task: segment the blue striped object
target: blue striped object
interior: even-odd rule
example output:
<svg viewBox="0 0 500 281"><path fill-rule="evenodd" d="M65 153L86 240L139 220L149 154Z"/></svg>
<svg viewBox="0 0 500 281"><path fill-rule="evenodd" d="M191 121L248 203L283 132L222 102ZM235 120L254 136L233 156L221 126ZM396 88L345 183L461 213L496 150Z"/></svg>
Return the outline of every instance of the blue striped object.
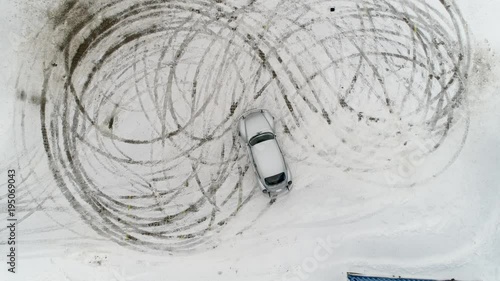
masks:
<svg viewBox="0 0 500 281"><path fill-rule="evenodd" d="M366 276L354 273L348 273L348 280L351 281L436 281L438 280L424 279L410 279L398 277L386 278L388 277L380 277ZM455 279L452 279L448 281L455 281ZM447 280L442 280L445 281Z"/></svg>

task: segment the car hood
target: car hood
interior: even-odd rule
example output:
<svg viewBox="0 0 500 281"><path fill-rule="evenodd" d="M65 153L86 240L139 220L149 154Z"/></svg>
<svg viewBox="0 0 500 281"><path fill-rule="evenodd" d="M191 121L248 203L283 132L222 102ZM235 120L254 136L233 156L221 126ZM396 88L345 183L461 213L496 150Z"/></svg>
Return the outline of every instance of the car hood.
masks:
<svg viewBox="0 0 500 281"><path fill-rule="evenodd" d="M257 144L251 147L252 151L253 158L257 168L259 175L263 178L273 176L280 173L285 172L285 165L284 160L276 140L272 139Z"/></svg>
<svg viewBox="0 0 500 281"><path fill-rule="evenodd" d="M268 122L265 118L264 115L259 112L258 112L247 115L245 118L246 131L247 141L252 137L262 132L273 132Z"/></svg>

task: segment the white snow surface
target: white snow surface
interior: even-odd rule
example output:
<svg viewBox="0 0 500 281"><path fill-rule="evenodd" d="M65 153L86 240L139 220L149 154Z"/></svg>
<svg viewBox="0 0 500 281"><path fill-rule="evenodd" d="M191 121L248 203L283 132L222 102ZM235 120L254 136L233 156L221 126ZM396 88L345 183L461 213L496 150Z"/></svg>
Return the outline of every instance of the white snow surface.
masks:
<svg viewBox="0 0 500 281"><path fill-rule="evenodd" d="M39 111L26 112L28 122L35 124L25 135L37 141L19 139L20 110L16 110L16 84L21 36L20 26L43 22L43 16L37 19L20 16L25 3L18 1L1 1L0 33L4 39L0 44L0 85L2 101L0 108L1 175L0 186L5 190L6 170L14 168L21 174L26 164L39 173L30 179L31 192L17 194L24 197L20 212L24 217L17 230L17 274L7 272L6 257L8 248L6 244L7 232L0 232L0 280L55 281L132 281L285 280L347 280L346 272L422 278L500 281L500 111L498 54L500 50L500 37L498 33L500 0L454 1L461 11L470 29L473 60L468 93L472 100L468 122L459 122L451 129L442 148L418 161L410 180L414 185L388 184L385 170L388 166L379 162L384 156L393 157L399 153L393 143L384 143L368 160L338 146L338 158L333 160L316 155L312 156L292 138L283 137L282 145L294 177L294 189L271 205L268 198L257 191L234 216L229 215L233 210L221 209L221 213L230 218L224 226L206 234L207 241L196 242L193 251L151 251L122 246L99 234L71 206L56 185L47 163L46 154L39 140ZM326 149L332 135L325 131L321 115L303 116L310 128L297 136ZM285 115L286 104L274 104L271 99L256 104L278 112L279 122L293 125L293 118ZM342 129L335 136L344 134L363 144L373 137L373 131L367 132L360 124L351 135ZM372 114L384 116L379 106L361 105ZM42 1L33 9L43 11L58 1ZM2 189L0 196L2 211L2 224L6 223L5 210L5 193ZM354 121L345 116L336 116L342 127ZM248 175L242 179L248 188L256 184L255 179ZM210 178L212 170L206 169L199 173L201 179ZM17 155L19 146L32 153L28 155ZM189 200L188 192L180 197L180 205ZM394 130L399 124L395 121L378 127L389 126ZM374 168L378 172L362 173L368 167ZM121 184L118 178L108 180L115 185ZM135 151L137 159L144 156L143 151ZM243 151L237 161L246 163ZM491 71L484 71L484 64L490 64ZM210 109L217 112L216 101ZM110 195L119 190L110 188ZM249 100L244 100L247 106L252 106ZM386 141L396 143L395 138ZM462 146L466 129L467 136Z"/></svg>

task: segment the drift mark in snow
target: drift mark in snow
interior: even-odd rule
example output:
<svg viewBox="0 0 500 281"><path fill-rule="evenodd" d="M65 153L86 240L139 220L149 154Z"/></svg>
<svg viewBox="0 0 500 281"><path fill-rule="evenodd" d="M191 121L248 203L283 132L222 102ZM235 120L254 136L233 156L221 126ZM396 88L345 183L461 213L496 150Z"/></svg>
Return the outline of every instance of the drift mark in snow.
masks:
<svg viewBox="0 0 500 281"><path fill-rule="evenodd" d="M462 110L470 61L469 40L460 14L455 6L444 2L430 5L423 1L224 1L124 1L67 2L52 21L52 25L41 33L37 41L41 54L37 61L44 67L44 77L30 91L19 88L21 100L39 104L42 141L55 181L70 204L96 231L113 241L139 250L188 251L216 245L216 234L252 197L256 190L256 183L248 169L248 163L235 131L236 118L246 110L257 107L269 108L278 118L285 152L290 159L308 161L359 173L376 175L395 166L394 161L404 153L408 142L418 139L432 142L426 156L441 147L453 127L465 138L467 126L452 126L467 119ZM23 69L19 85L31 85L33 77L28 80L30 69ZM23 132L33 129L23 122ZM26 93L38 93L27 100ZM333 4L336 12L329 12Z"/></svg>

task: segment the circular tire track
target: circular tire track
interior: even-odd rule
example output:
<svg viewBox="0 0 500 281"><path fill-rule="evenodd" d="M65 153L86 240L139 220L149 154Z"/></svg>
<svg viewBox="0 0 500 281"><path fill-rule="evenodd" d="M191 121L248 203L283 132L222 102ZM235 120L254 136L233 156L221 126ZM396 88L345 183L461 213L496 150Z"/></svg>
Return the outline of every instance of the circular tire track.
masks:
<svg viewBox="0 0 500 281"><path fill-rule="evenodd" d="M217 233L252 197L256 190L253 175L249 172L246 157L235 131L235 121L242 112L255 107L271 108L278 118L282 138L289 158L354 172L365 177L374 176L378 183L383 172L396 167L397 159L410 151L411 144L426 140L425 157L435 153L445 142L451 132L466 136L467 115L456 113L463 112L467 76L470 65L469 38L463 19L455 6L443 1L432 5L422 1L282 1L276 2L252 1L149 1L68 2L41 36L52 38L42 48L46 55L41 59L45 69L42 86L38 95L43 143L55 180L64 195L81 217L99 233L120 244L140 250L182 252L211 247L217 244ZM442 167L446 167L454 158L450 153ZM452 151L460 152L461 142ZM336 13L329 12L332 5L336 7Z"/></svg>

